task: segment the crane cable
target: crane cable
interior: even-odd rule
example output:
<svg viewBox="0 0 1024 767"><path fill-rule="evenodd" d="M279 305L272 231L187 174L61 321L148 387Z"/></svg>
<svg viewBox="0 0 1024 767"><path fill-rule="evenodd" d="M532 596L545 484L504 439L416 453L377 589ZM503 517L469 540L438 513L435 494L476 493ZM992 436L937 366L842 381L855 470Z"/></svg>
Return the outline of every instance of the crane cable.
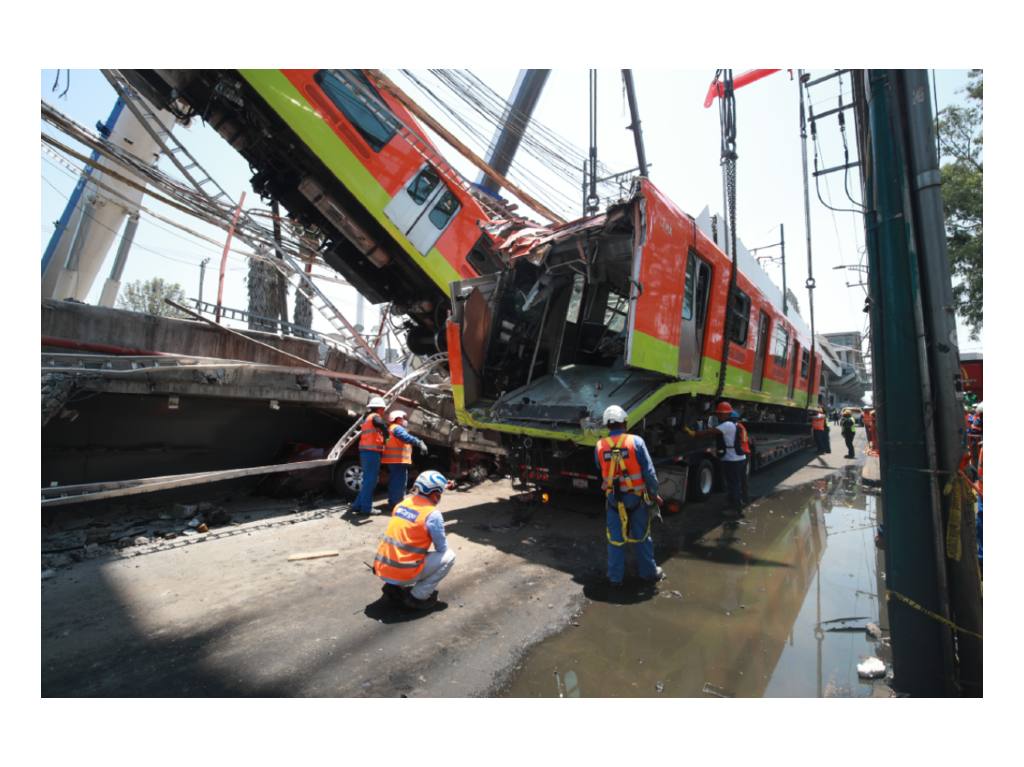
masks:
<svg viewBox="0 0 1024 767"><path fill-rule="evenodd" d="M721 134L721 159L726 195L728 223L727 239L731 251L732 261L725 310L725 319L720 367L716 398L721 397L725 387L732 320L732 306L734 293L736 288L738 265L738 254L736 232L736 163L738 156L736 152L736 119L735 98L732 69L716 71L715 82L722 78L723 90L719 103Z"/></svg>

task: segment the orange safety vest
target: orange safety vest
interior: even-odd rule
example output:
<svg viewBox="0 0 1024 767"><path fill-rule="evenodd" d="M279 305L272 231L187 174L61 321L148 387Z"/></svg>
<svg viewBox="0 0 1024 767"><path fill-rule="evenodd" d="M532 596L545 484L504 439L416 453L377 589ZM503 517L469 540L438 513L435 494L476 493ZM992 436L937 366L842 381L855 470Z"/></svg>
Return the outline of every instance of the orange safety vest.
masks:
<svg viewBox="0 0 1024 767"><path fill-rule="evenodd" d="M606 437L598 441L596 449L602 472L602 487L608 495L614 491L614 480L618 478L620 491L641 494L647 491L641 467L636 455L633 435L625 433L616 438Z"/></svg>
<svg viewBox="0 0 1024 767"><path fill-rule="evenodd" d="M373 569L377 576L399 581L413 580L422 572L426 556L433 541L426 527L427 518L436 508L429 498L415 494L406 497L394 507L387 527L377 549Z"/></svg>
<svg viewBox="0 0 1024 767"><path fill-rule="evenodd" d="M812 418L812 427L814 431L824 431L826 424L826 416L822 413L816 413Z"/></svg>
<svg viewBox="0 0 1024 767"><path fill-rule="evenodd" d="M734 452L745 455L750 455L750 448L748 435L746 427L742 424L738 422L736 424L736 437L734 437L734 442L738 440L738 450L736 445L734 445ZM823 419L821 423L825 423Z"/></svg>
<svg viewBox="0 0 1024 767"><path fill-rule="evenodd" d="M412 445L405 442L397 437L394 432L395 427L401 425L397 423L392 423L388 428L391 435L384 444L382 464L412 464Z"/></svg>
<svg viewBox="0 0 1024 767"><path fill-rule="evenodd" d="M370 413L365 419L362 424L359 445L359 449L376 452L382 452L384 449L384 438L379 429L374 425L373 420L378 415L375 413Z"/></svg>

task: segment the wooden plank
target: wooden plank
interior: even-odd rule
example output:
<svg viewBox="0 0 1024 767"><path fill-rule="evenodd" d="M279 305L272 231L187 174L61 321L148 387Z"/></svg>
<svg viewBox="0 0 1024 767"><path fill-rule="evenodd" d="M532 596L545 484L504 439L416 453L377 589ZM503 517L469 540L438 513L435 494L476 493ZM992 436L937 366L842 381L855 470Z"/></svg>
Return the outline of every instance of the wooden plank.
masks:
<svg viewBox="0 0 1024 767"><path fill-rule="evenodd" d="M335 550L328 550L324 551L310 552L293 554L288 556L288 561L296 561L330 557L338 556L339 552Z"/></svg>

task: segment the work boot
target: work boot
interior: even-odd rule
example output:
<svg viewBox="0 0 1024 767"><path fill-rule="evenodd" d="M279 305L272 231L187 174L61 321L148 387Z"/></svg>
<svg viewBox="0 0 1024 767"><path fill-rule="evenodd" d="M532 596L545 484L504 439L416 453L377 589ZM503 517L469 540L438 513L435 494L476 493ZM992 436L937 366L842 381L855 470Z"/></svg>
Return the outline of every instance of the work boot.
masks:
<svg viewBox="0 0 1024 767"><path fill-rule="evenodd" d="M428 610L434 607L437 603L437 598L438 592L434 591L430 596L425 599L418 599L412 596L411 589L403 592L403 603L405 607L416 610Z"/></svg>
<svg viewBox="0 0 1024 767"><path fill-rule="evenodd" d="M400 604L404 602L404 597L406 590L394 584L389 583L385 583L382 589L383 597L387 602L395 604Z"/></svg>
<svg viewBox="0 0 1024 767"><path fill-rule="evenodd" d="M652 583L656 583L666 578L665 572L660 566L656 566L654 578L644 579Z"/></svg>

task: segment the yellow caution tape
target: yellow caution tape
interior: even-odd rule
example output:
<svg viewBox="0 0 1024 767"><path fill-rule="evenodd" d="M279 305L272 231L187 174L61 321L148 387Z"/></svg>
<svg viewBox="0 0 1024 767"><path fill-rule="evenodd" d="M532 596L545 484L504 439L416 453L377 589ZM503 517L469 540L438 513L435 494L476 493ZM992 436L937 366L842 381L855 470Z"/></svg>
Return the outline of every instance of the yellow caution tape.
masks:
<svg viewBox="0 0 1024 767"><path fill-rule="evenodd" d="M967 629L961 627L942 616L925 608L915 601L904 595L893 590L887 589L886 594L887 600L892 595L909 606L940 622L957 631L982 639L982 635Z"/></svg>
<svg viewBox="0 0 1024 767"><path fill-rule="evenodd" d="M959 475L955 475L945 487L943 493L951 496L946 534L946 555L950 559L959 563L962 553L961 531L962 513L964 494L964 481Z"/></svg>

